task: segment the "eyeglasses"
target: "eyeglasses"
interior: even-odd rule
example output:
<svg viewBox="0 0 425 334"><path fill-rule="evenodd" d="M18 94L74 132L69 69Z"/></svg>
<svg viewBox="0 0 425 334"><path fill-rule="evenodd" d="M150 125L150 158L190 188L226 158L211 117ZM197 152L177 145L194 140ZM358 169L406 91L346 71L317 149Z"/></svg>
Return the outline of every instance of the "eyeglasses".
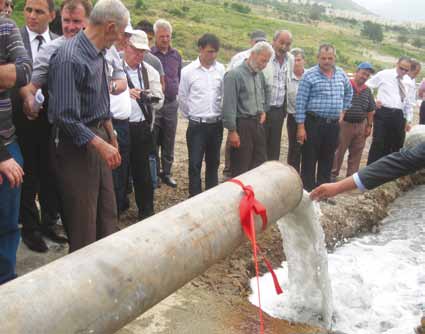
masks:
<svg viewBox="0 0 425 334"><path fill-rule="evenodd" d="M410 70L403 67L399 66L399 69L404 72L408 72Z"/></svg>

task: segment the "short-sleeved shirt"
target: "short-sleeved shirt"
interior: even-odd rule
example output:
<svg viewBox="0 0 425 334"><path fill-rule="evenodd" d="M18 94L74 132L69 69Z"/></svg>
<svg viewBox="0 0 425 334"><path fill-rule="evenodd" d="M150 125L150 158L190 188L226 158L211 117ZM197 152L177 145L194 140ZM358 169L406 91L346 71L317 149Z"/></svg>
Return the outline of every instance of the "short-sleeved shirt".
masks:
<svg viewBox="0 0 425 334"><path fill-rule="evenodd" d="M362 121L367 118L368 112L373 112L376 108L375 101L371 90L366 86L360 87L358 88L355 84L353 80L350 80L351 84L353 87L354 94L353 92L352 104L351 108L346 111L344 115L344 120L348 122L357 123Z"/></svg>

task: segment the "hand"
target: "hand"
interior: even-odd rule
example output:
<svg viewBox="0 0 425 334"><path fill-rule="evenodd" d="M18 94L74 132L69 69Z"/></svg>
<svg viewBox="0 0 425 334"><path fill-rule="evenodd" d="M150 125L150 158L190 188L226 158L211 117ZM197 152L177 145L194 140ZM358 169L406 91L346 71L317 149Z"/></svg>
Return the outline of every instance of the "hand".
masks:
<svg viewBox="0 0 425 334"><path fill-rule="evenodd" d="M101 157L107 164L110 169L114 169L118 167L121 163L121 157L117 148L110 144L105 141L96 135L90 143L97 151L100 155Z"/></svg>
<svg viewBox="0 0 425 334"><path fill-rule="evenodd" d="M382 101L378 100L376 102L376 108L378 109L382 108L383 104L382 105Z"/></svg>
<svg viewBox="0 0 425 334"><path fill-rule="evenodd" d="M314 189L312 191L309 196L311 200L316 200L321 201L319 200L325 199L336 196L339 192L338 184L334 183L327 183L321 185Z"/></svg>
<svg viewBox="0 0 425 334"><path fill-rule="evenodd" d="M33 109L34 101L35 100L33 95L32 94L28 94L24 100L23 106L23 110L26 116L29 120L34 120L38 118L39 114L38 110L36 113Z"/></svg>
<svg viewBox="0 0 425 334"><path fill-rule="evenodd" d="M266 113L264 112L263 111L260 115L260 116L259 120L260 124L264 124L266 120Z"/></svg>
<svg viewBox="0 0 425 334"><path fill-rule="evenodd" d="M366 125L365 132L365 138L369 137L370 136L372 131L372 127L368 125Z"/></svg>
<svg viewBox="0 0 425 334"><path fill-rule="evenodd" d="M140 99L140 95L142 91L143 90L136 88L132 88L134 89L130 89L130 97L135 100Z"/></svg>
<svg viewBox="0 0 425 334"><path fill-rule="evenodd" d="M307 134L304 127L298 127L296 136L298 144L302 145L307 139Z"/></svg>
<svg viewBox="0 0 425 334"><path fill-rule="evenodd" d="M18 187L23 181L23 177L24 173L20 165L12 158L9 159L1 162L0 163L0 185L3 184L3 179L2 174L4 174L8 180L11 188Z"/></svg>
<svg viewBox="0 0 425 334"><path fill-rule="evenodd" d="M119 146L117 138L115 135L115 134L111 137L110 142L110 144L118 150L119 150Z"/></svg>
<svg viewBox="0 0 425 334"><path fill-rule="evenodd" d="M405 128L405 132L409 132L411 129L412 128L411 123L407 122L406 123Z"/></svg>
<svg viewBox="0 0 425 334"><path fill-rule="evenodd" d="M240 138L236 130L229 132L228 137L229 143L230 141L230 146L234 148L239 148L240 146Z"/></svg>

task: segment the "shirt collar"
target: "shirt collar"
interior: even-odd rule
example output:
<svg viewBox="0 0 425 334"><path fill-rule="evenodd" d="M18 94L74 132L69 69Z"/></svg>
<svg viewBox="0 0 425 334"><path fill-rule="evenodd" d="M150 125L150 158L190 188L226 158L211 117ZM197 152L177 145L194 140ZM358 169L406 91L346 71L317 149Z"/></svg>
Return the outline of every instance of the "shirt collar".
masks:
<svg viewBox="0 0 425 334"><path fill-rule="evenodd" d="M86 35L82 29L76 36L77 36L86 47L90 56L94 58L98 57L100 55L104 56L106 52L106 49L100 50L96 47Z"/></svg>
<svg viewBox="0 0 425 334"><path fill-rule="evenodd" d="M159 53L164 54L164 53L160 51L160 50L157 46L153 46L151 49L151 52L155 54ZM168 55L172 53L176 52L176 48L175 50L174 48L170 46L168 50L165 54L166 55Z"/></svg>
<svg viewBox="0 0 425 334"><path fill-rule="evenodd" d="M199 57L194 61L194 66L195 64L196 68L200 68L207 71L215 70L217 62L215 61L211 66L209 69L205 68L201 63Z"/></svg>
<svg viewBox="0 0 425 334"><path fill-rule="evenodd" d="M359 87L354 80L355 79L351 79L350 82L353 88L357 95L360 95L362 91L363 91L367 89L367 87L364 83L363 85Z"/></svg>
<svg viewBox="0 0 425 334"><path fill-rule="evenodd" d="M31 42L39 35L41 35L43 38L45 43L50 41L51 40L49 30L49 28L47 28L45 32L41 34L39 34L30 30L26 25L26 29L28 33L30 42Z"/></svg>

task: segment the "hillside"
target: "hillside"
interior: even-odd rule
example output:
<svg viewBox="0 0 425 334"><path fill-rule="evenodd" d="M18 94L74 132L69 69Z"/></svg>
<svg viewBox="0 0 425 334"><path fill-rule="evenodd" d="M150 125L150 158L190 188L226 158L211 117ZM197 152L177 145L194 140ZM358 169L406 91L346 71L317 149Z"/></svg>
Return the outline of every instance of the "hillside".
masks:
<svg viewBox="0 0 425 334"><path fill-rule="evenodd" d="M420 49L405 45L403 48L391 37L378 44L360 36L361 25L347 21L329 22L312 21L304 14L308 7L282 3L279 8L270 5L271 1L263 1L266 5L256 4L238 3L249 13L243 13L229 1L213 0L177 0L173 1L139 0L137 9L134 0L124 0L131 13L133 25L144 18L153 21L161 17L169 20L173 25L174 46L178 48L185 59L194 59L197 55L196 41L205 32L215 33L222 40L222 49L218 58L223 62L227 62L233 54L248 47L249 37L250 32L257 29L264 30L268 35L270 40L276 29L289 29L294 35L293 47L302 47L306 52L308 65L313 65L316 61L315 53L320 44L326 42L332 43L337 47L338 63L347 70L354 70L357 64L366 60L373 62L379 68L393 66L394 58L406 54L425 62L425 53ZM19 23L23 24L22 14L23 0L17 0L16 6L15 17ZM290 13L291 19L286 18Z"/></svg>
<svg viewBox="0 0 425 334"><path fill-rule="evenodd" d="M362 6L351 0L320 0L320 2L325 2L331 4L335 9L346 10L364 14L372 14L371 12Z"/></svg>

